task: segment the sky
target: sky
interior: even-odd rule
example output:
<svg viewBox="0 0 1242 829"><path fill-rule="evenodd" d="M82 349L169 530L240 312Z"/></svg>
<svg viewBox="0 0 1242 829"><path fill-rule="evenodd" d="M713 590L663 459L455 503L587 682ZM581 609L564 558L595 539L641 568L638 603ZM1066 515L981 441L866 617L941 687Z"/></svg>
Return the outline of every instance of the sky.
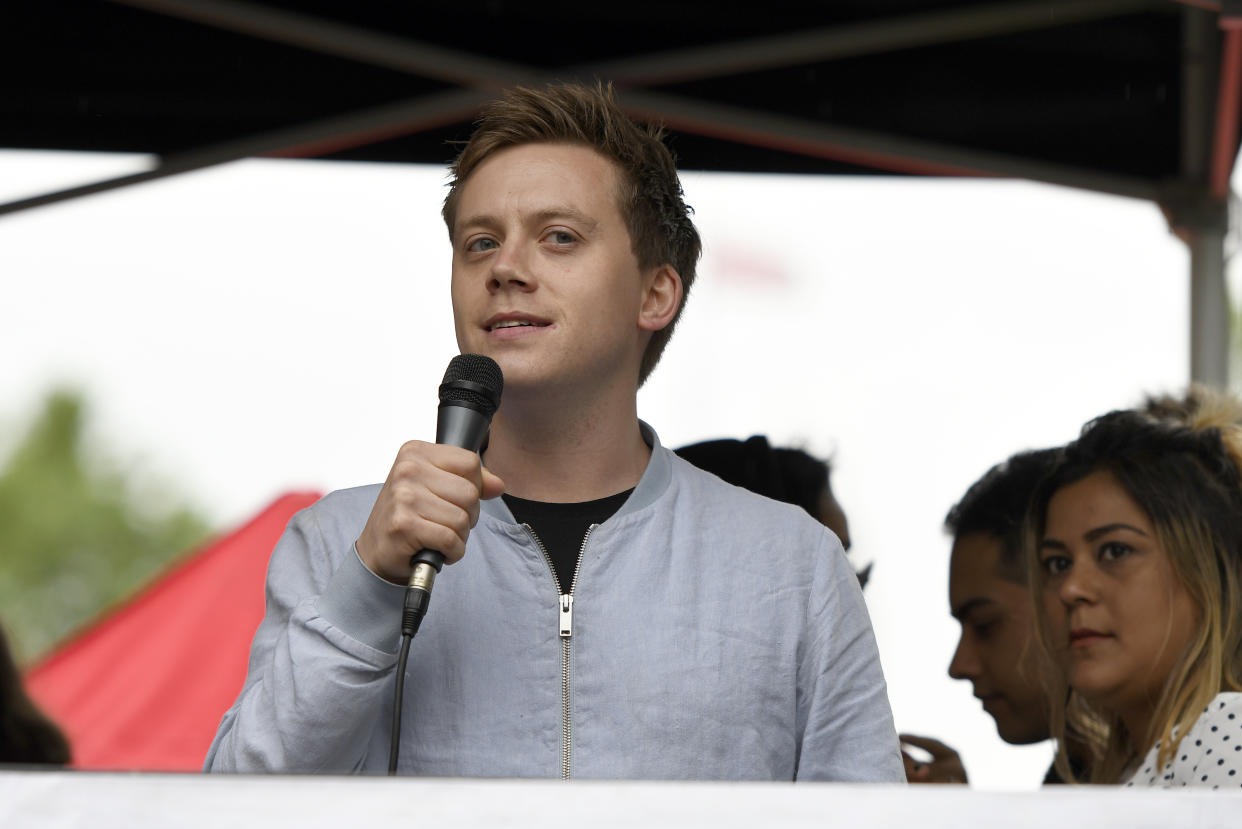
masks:
<svg viewBox="0 0 1242 829"><path fill-rule="evenodd" d="M698 281L662 363L639 395L639 412L667 445L760 433L833 460L833 487L850 520L855 561L876 563L866 592L899 731L938 737L960 749L973 784L990 790L1037 787L1051 756L1050 746L1007 747L965 684L946 677L958 630L948 613L946 512L976 478L1013 452L1065 443L1094 415L1136 404L1146 392L1177 391L1188 382L1188 256L1153 204L1019 181L688 173L682 179L705 245ZM439 210L447 178L443 167L249 159L205 171L0 218L0 435L12 436L53 386L80 387L90 403L92 436L139 474L199 504L221 529L237 525L288 490L324 491L383 480L402 441L434 438L436 387L455 348L448 294L449 250ZM146 157L0 151L0 201L144 168Z"/></svg>

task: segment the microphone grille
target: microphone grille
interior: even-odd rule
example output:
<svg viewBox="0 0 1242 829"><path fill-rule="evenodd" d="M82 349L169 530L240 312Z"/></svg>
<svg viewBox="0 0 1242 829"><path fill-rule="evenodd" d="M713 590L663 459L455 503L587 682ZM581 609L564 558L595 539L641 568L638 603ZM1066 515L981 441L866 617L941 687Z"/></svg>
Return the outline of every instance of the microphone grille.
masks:
<svg viewBox="0 0 1242 829"><path fill-rule="evenodd" d="M440 403L463 404L480 411L490 417L498 407L503 389L503 377L500 367L492 358L477 354L461 354L451 360L446 370L439 392Z"/></svg>

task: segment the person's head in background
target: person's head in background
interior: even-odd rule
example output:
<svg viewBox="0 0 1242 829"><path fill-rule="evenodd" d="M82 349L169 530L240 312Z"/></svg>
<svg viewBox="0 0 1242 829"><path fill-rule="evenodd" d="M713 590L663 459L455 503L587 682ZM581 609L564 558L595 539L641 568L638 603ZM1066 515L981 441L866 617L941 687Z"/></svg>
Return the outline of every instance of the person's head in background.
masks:
<svg viewBox="0 0 1242 829"><path fill-rule="evenodd" d="M946 516L945 528L953 537L950 565L949 596L951 613L961 626L960 639L947 671L952 678L969 680L985 711L994 719L1000 737L1010 744L1030 744L1050 738L1049 704L1041 679L1040 651L1035 645L1035 617L1027 585L1028 577L1023 551L1023 536L1027 509L1038 484L1054 467L1060 450L1052 449L1019 453L992 468L972 486Z"/></svg>
<svg viewBox="0 0 1242 829"><path fill-rule="evenodd" d="M1184 425L1192 425L1205 404L1214 405L1215 395L1209 388L1198 384L1191 384L1184 393L1177 395L1167 393L1146 395L1136 410L1157 420Z"/></svg>
<svg viewBox="0 0 1242 829"><path fill-rule="evenodd" d="M1193 411L1167 418L1136 411L1116 411L1088 423L1051 476L1040 486L1032 505L1030 542L1038 554L1030 562L1040 638L1056 665L1051 693L1069 693L1067 706L1053 711L1052 729L1059 742L1074 734L1093 751L1091 782L1118 783L1127 764L1160 741L1159 763L1164 765L1209 702L1218 692L1242 690L1242 559L1242 438L1236 403L1227 398L1201 398Z"/></svg>
<svg viewBox="0 0 1242 829"><path fill-rule="evenodd" d="M38 708L26 693L4 631L0 627L0 765L28 766L47 765L66 765L71 759L69 744L58 728Z"/></svg>
<svg viewBox="0 0 1242 829"><path fill-rule="evenodd" d="M726 439L711 440L684 446L675 450L678 455L698 467L715 475L728 482L773 499L799 506L837 535L847 553L851 547L848 520L832 491L830 483L831 466L827 461L819 459L800 449L772 447L764 435L754 435L746 440ZM860 583L865 586L871 569L870 564L859 573Z"/></svg>

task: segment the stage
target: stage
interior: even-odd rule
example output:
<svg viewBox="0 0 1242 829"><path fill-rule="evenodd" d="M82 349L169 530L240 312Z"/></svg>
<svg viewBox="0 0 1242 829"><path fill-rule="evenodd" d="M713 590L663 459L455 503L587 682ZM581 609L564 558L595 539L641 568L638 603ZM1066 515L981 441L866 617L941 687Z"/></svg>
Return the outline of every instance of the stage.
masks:
<svg viewBox="0 0 1242 829"><path fill-rule="evenodd" d="M0 826L12 829L31 827L89 827L93 829L143 829L147 827L302 829L321 826L411 826L512 828L595 827L761 828L772 827L918 827L922 829L959 829L963 827L1117 827L1127 829L1234 829L1242 824L1242 788L1232 792L1191 790L1170 791L1091 787L1059 787L1016 793L974 791L962 786L895 786L819 784L546 781L430 779L322 776L246 776L179 774L0 771Z"/></svg>

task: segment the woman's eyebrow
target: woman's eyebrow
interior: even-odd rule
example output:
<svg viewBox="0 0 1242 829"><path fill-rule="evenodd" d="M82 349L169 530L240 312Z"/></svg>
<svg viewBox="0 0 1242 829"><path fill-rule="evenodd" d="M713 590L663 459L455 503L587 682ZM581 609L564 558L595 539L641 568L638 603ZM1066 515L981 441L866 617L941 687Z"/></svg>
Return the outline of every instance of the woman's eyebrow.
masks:
<svg viewBox="0 0 1242 829"><path fill-rule="evenodd" d="M1147 533L1131 525L1120 522L1116 522L1095 528L1084 534L1084 540L1089 541L1093 541L1102 536L1118 530L1127 530L1142 536L1147 537Z"/></svg>
<svg viewBox="0 0 1242 829"><path fill-rule="evenodd" d="M1041 550L1047 548L1055 549L1061 551L1068 551L1068 546L1063 542L1054 538L1044 538L1038 545L1037 549Z"/></svg>

